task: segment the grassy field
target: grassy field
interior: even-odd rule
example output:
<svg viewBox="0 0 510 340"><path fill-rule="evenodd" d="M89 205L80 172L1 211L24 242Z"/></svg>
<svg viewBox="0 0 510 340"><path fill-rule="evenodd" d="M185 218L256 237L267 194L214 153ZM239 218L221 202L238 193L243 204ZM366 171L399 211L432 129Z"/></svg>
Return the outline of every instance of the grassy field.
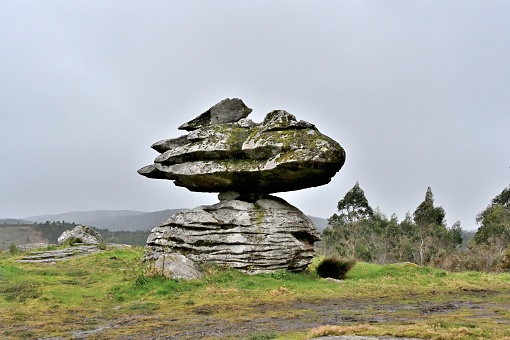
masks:
<svg viewBox="0 0 510 340"><path fill-rule="evenodd" d="M140 262L143 250L139 247L124 249L111 249L88 256L51 264L17 263L19 255L0 254L0 338L13 339L57 338L66 339L80 338L95 339L152 339L156 338L189 339L303 339L330 334L385 335L415 337L429 339L510 339L510 274L487 274L475 272L455 273L409 264L401 264L382 266L359 262L341 283L328 281L318 278L313 269L306 273L294 274L281 271L270 274L249 276L236 271L210 267L206 276L202 280L187 282L151 277Z"/></svg>

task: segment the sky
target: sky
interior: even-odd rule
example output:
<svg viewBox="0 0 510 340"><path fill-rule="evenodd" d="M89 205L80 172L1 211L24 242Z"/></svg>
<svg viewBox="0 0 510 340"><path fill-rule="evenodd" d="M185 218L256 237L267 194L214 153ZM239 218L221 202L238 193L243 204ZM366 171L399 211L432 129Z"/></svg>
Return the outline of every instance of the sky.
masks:
<svg viewBox="0 0 510 340"><path fill-rule="evenodd" d="M193 207L217 202L217 193L193 193L168 181L148 179L137 174L138 169L153 162L158 153L149 148L153 142L182 135L177 128L225 98L241 98L253 111L248 117L258 123L273 109L283 109L317 126L320 131L339 142L347 152L346 164L328 185L278 195L307 214L327 218L336 212L336 204L358 180L371 206L389 216L395 212L401 221L407 212L412 213L423 200L428 186L432 188L436 205L445 209L448 226L460 219L463 229L476 230L475 216L510 183L510 2L503 0L471 1L467 0L309 1L232 1L26 0L1 0L0 13L0 218L21 218L35 215L108 209L150 211Z"/></svg>

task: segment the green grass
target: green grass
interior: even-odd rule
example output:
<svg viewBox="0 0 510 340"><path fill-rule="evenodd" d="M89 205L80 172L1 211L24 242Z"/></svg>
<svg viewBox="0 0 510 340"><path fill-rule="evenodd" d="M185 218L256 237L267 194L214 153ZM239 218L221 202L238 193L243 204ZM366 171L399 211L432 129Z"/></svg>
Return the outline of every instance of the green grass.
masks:
<svg viewBox="0 0 510 340"><path fill-rule="evenodd" d="M102 338L112 338L132 335L155 336L163 330L169 336L207 322L219 323L224 322L242 325L249 320L271 318L290 320L304 316L313 320L317 313L304 307L293 308L291 304L301 302L324 304L330 301L347 302L349 306L368 306L363 313L354 308L338 307L338 313L353 320L349 325L335 325L322 329L289 330L277 332L271 329L259 330L243 336L247 339L305 339L316 334L354 334L422 337L435 339L476 338L510 338L510 333L505 325L510 321L510 274L488 274L475 272L453 273L407 263L384 266L358 262L341 283L331 282L319 278L314 269L320 259L316 259L309 270L300 274L278 271L270 274L248 275L235 270L209 266L204 279L189 281L173 280L151 275L141 260L144 249L137 247L125 249L111 249L84 257L59 262L52 265L15 262L19 255L0 255L0 338L73 337L73 332L105 328ZM467 302L486 306L482 313L480 309L459 308L443 313L425 314L418 306L445 306ZM374 318L394 317L417 318L414 323L395 321L380 323L366 323L364 312ZM387 312L384 306L398 304L413 308Z"/></svg>

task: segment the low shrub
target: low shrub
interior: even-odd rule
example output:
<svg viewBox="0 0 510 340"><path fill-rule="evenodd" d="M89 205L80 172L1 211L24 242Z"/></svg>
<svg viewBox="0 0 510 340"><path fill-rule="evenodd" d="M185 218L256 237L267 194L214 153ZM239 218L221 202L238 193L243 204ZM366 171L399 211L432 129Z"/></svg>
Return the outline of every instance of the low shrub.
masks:
<svg viewBox="0 0 510 340"><path fill-rule="evenodd" d="M83 241L79 239L74 237L69 237L62 245L67 247L75 245L76 243L80 243Z"/></svg>
<svg viewBox="0 0 510 340"><path fill-rule="evenodd" d="M98 244L97 243L97 248L101 250L106 250L107 248L107 244L106 242L102 242Z"/></svg>
<svg viewBox="0 0 510 340"><path fill-rule="evenodd" d="M510 247L508 247L502 251L497 245L491 244L478 244L471 242L465 250L458 252L445 254L435 259L432 264L435 267L447 270L453 272L471 271L490 272L506 272L510 271Z"/></svg>
<svg viewBox="0 0 510 340"><path fill-rule="evenodd" d="M11 243L9 247L9 252L11 255L15 255L20 253L22 252L15 244Z"/></svg>
<svg viewBox="0 0 510 340"><path fill-rule="evenodd" d="M319 276L323 278L330 278L337 279L341 280L346 278L347 273L353 268L356 263L356 260L350 260L342 259L338 257L327 257L322 260L317 266L316 271Z"/></svg>

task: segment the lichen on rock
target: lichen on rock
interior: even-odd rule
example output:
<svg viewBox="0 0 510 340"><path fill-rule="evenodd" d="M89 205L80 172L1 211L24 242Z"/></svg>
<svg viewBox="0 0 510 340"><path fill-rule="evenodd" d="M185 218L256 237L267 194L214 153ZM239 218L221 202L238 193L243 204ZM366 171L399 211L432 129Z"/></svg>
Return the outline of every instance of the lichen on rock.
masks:
<svg viewBox="0 0 510 340"><path fill-rule="evenodd" d="M214 120L222 123L213 123L212 119L206 124L202 122L206 118L195 118L203 123L190 124L195 128L188 135L155 143L152 147L161 153L155 160L154 164L142 168L137 172L149 178L174 180L175 185L185 187L192 191L211 192L227 191L272 193L296 190L327 184L345 163L345 152L337 142L319 132L313 124L297 120L295 116L283 110L276 110L269 113L261 124L248 123L244 117L237 120L218 117Z"/></svg>

